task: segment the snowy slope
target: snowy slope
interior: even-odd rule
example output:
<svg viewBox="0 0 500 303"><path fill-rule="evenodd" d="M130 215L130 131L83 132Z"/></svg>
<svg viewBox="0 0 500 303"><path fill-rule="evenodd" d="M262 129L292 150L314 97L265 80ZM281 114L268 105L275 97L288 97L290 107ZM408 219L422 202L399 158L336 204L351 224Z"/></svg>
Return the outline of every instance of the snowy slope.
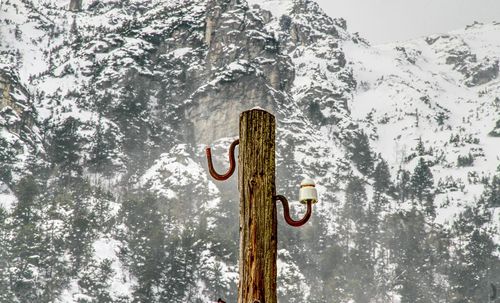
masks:
<svg viewBox="0 0 500 303"><path fill-rule="evenodd" d="M438 202L442 206L450 200L450 204L440 209L437 222L444 223L460 210L460 206L473 204L483 190L479 182L481 177L494 175L498 168L500 157L500 138L489 135L499 118L500 105L498 98L500 91L500 81L497 76L499 55L497 51L500 41L500 24L481 25L477 24L468 29L398 44L386 45L375 47L360 47L356 44L346 44L346 55L352 63L358 86L352 105L352 117L363 124L374 137L374 146L390 163L394 173L400 168L413 168L416 162L410 159L415 151L420 137L425 147L433 151L429 158L433 164L432 171L435 177L436 186L439 182L447 183L451 186L438 196ZM483 84L468 85L467 80L485 70L474 70L478 63L472 62L458 68L456 64L450 63L457 49L463 49L464 56L475 57L479 62L486 61L496 62L496 72L493 72L492 79ZM458 157L464 157L471 154L474 159L470 166L460 167L457 162Z"/></svg>
<svg viewBox="0 0 500 303"><path fill-rule="evenodd" d="M93 294L82 286L84 279L95 274L95 266L109 265L113 274L104 286L113 300L133 297L144 281L139 276L148 269L146 261L130 252L135 248L146 249L155 243L141 233L149 224L132 224L135 210L124 201L130 192L139 191L149 215L162 217L153 235L169 235L160 250L184 267L167 262L151 293L157 299L182 284L169 275L176 269L192 280L178 300L209 302L219 291L235 297L237 278L237 189L234 176L228 183L216 183L206 175L205 144L212 144L216 167L227 167L226 147L235 139L239 112L259 105L275 114L278 122L277 191L295 201L298 182L307 175L317 180L320 197L311 225L298 232L280 224L279 268L281 280L280 297L295 303L315 296L323 286L323 296L334 290L348 303L351 295L332 273L339 269L331 260L354 248L341 223L347 188L352 179L359 179L366 188L365 203L358 208L369 210L376 179L353 162L349 145L362 130L368 135L373 161L387 160L394 184L401 170L412 172L422 158L432 167L437 217L425 218L439 229L450 230L464 208L475 205L485 188L484 180L500 173L500 80L498 73L500 46L500 24L475 24L461 30L400 43L373 46L356 34L351 34L345 19L328 17L314 1L261 0L237 1L84 1L82 12L67 11L69 0L12 1L0 4L0 13L5 19L0 25L0 70L14 70L31 97L33 123L22 136L0 124L0 138L11 142L9 152L18 144L12 180L0 182L0 207L10 210L19 205L14 194L18 180L32 173L28 155L46 172L47 194L42 198L50 200L53 191L57 192L59 179L66 173L50 146L71 120L71 141L78 141L75 163L79 169L68 172L92 184L84 200L92 211L104 202L108 207L107 227L97 231L89 241L90 265L81 272L68 276L58 302L93 301ZM388 217L411 210L411 202L399 203L396 195L385 195L391 204L384 212ZM491 206L490 235L500 244L500 210ZM377 264L386 282L397 278L394 264ZM72 218L73 213L59 204L58 214ZM346 251L336 252L334 247L346 239ZM63 250L64 261L72 265L71 252ZM303 211L298 205L292 209L296 217ZM394 288L384 295L396 297ZM107 192L106 199L99 195L101 188ZM328 262L324 273L319 262ZM194 248L183 251L182 244ZM318 297L315 302L326 302Z"/></svg>

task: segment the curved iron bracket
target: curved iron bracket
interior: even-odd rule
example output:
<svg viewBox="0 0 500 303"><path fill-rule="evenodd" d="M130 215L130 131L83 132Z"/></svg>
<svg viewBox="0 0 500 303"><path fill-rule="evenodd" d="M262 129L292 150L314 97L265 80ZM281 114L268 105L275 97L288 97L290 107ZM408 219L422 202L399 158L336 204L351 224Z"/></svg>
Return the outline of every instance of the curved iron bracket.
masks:
<svg viewBox="0 0 500 303"><path fill-rule="evenodd" d="M214 170L212 159L210 146L206 148L206 154L208 162L208 166L210 174L214 179L221 181L227 180L234 172L236 163L234 154L235 148L239 143L239 139L237 139L230 145L229 152L229 156L230 166L228 170L225 174L219 174Z"/></svg>
<svg viewBox="0 0 500 303"><path fill-rule="evenodd" d="M281 201L283 206L284 218L287 224L288 224L295 227L299 227L303 225L310 219L312 212L312 203L311 201L307 202L307 209L306 213L302 219L296 221L291 218L290 216L290 212L289 205L287 200L284 196L280 195L276 195L274 198L275 201L279 200L280 201Z"/></svg>

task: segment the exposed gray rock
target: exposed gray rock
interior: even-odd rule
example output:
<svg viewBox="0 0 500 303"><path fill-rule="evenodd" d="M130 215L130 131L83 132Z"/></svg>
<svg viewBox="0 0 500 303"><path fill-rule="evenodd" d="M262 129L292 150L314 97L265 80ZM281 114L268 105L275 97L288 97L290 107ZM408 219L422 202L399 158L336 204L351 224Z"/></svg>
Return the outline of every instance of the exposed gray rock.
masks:
<svg viewBox="0 0 500 303"><path fill-rule="evenodd" d="M500 120L496 121L495 128L488 134L491 136L496 137L500 137Z"/></svg>
<svg viewBox="0 0 500 303"><path fill-rule="evenodd" d="M206 58L206 77L211 80L209 85L202 86L194 92L186 109L186 116L193 128L194 140L198 142L208 143L222 137L235 136L238 132L238 113L256 106L275 112L278 99L283 97L278 91L289 91L293 81L294 73L292 65L288 57L280 53L279 42L269 33L264 28L265 24L270 18L269 12L261 10L258 6L250 8L235 1L209 1L206 20L205 41L208 48Z"/></svg>
<svg viewBox="0 0 500 303"><path fill-rule="evenodd" d="M465 82L467 86L475 86L484 84L490 82L498 77L499 69L499 60L493 60L486 58L466 70L466 74L467 78Z"/></svg>
<svg viewBox="0 0 500 303"><path fill-rule="evenodd" d="M82 4L83 0L70 0L69 9L71 11L81 11L82 9Z"/></svg>
<svg viewBox="0 0 500 303"><path fill-rule="evenodd" d="M410 64L415 64L418 58L421 54L421 51L419 50L409 49L405 47L399 46L397 46L396 49L397 51L401 52L403 56L406 61L412 63Z"/></svg>
<svg viewBox="0 0 500 303"><path fill-rule="evenodd" d="M20 82L17 74L8 68L0 69L0 159L2 159L2 163L0 163L0 185L4 183L10 186L14 182L29 172L26 169L27 164L26 160L34 157L38 157L37 161L43 161L44 156L43 147L38 127L35 125L36 117L36 113L27 90Z"/></svg>
<svg viewBox="0 0 500 303"><path fill-rule="evenodd" d="M17 76L12 72L5 70L0 70L0 126L5 126L8 130L18 134L25 128L28 130L33 126L34 121L33 116L34 110L29 100L29 94L25 88L20 84Z"/></svg>
<svg viewBox="0 0 500 303"><path fill-rule="evenodd" d="M470 87L485 84L497 78L499 70L498 64L498 60L493 60L487 57L479 58L472 51L468 44L457 36L445 34L447 35L443 35L433 36L426 38L426 42L434 48L436 52L445 52L445 63L453 66L454 69L464 75L464 84Z"/></svg>

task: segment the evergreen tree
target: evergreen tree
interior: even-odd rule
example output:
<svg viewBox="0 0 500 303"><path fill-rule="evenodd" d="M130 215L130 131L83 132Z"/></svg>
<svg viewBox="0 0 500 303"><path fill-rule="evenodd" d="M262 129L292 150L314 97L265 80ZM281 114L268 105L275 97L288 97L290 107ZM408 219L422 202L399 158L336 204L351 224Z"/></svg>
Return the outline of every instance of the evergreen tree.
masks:
<svg viewBox="0 0 500 303"><path fill-rule="evenodd" d="M349 154L350 159L355 165L360 172L365 175L369 175L373 169L373 165L374 161L371 150L368 136L362 131L358 133L355 133L351 140L350 144L347 147Z"/></svg>
<svg viewBox="0 0 500 303"><path fill-rule="evenodd" d="M50 150L51 163L56 166L61 174L61 181L66 184L81 179L82 169L80 162L80 158L79 154L81 149L80 140L78 133L79 122L74 117L69 117L63 122L61 126L55 129L52 138L50 146Z"/></svg>
<svg viewBox="0 0 500 303"><path fill-rule="evenodd" d="M313 292L313 295L310 301L319 303L322 302L346 302L352 295L352 290L348 290L348 274L350 270L350 265L347 258L346 248L339 245L339 241L334 241L336 242L326 244L324 248L320 252L319 258L316 261L318 265L310 270L314 271L311 275L315 279L319 279L314 283L310 283L310 285L316 285L321 288L321 291Z"/></svg>
<svg viewBox="0 0 500 303"><path fill-rule="evenodd" d="M491 220L491 214L487 207L486 200L482 196L474 207L467 207L454 224L455 235L458 241L453 248L455 252L454 257L450 265L451 273L450 279L453 289L455 295L452 302L488 302L489 287L489 283L497 277L500 272L500 259L496 254L500 249L499 245L491 238L492 230L488 228L488 224Z"/></svg>
<svg viewBox="0 0 500 303"><path fill-rule="evenodd" d="M3 182L7 184L10 184L12 180L12 166L14 162L15 156L15 151L4 138L0 137L0 182Z"/></svg>
<svg viewBox="0 0 500 303"><path fill-rule="evenodd" d="M422 204L423 202L426 212L431 215L435 217L435 207L433 203L434 198L433 189L433 176L431 171L425 160L421 157L411 177L411 191L412 197Z"/></svg>
<svg viewBox="0 0 500 303"><path fill-rule="evenodd" d="M113 107L112 115L116 120L124 136L123 146L124 150L131 159L132 161L128 164L132 171L140 168L149 159L144 159L144 155L147 155L146 151L150 147L145 145L149 136L148 130L149 128L149 116L147 112L148 106L147 107L148 96L143 89L138 90L130 85L124 86L123 93L117 99L118 102Z"/></svg>
<svg viewBox="0 0 500 303"><path fill-rule="evenodd" d="M207 275L204 277L211 287L210 288L212 291L211 295L214 297L222 297L227 298L227 290L228 286L224 280L222 264L216 261L211 264L207 271Z"/></svg>
<svg viewBox="0 0 500 303"><path fill-rule="evenodd" d="M116 135L113 135L111 128L104 128L101 115L99 119L94 136L91 149L89 153L90 157L88 161L89 169L94 172L98 172L108 176L112 175L113 171L113 157L117 157L116 152L118 145L116 142Z"/></svg>
<svg viewBox="0 0 500 303"><path fill-rule="evenodd" d="M131 271L137 279L137 285L134 291L134 298L133 302L158 302L158 290L163 276L166 270L167 236L164 232L161 215L158 209L158 200L152 195L145 192L142 196L138 194L129 195L124 201L119 216L122 219L128 233L121 235L126 248L122 255L125 264L127 264ZM167 286L175 289L182 285L171 284ZM175 243L171 243L174 245L169 247L175 250Z"/></svg>
<svg viewBox="0 0 500 303"><path fill-rule="evenodd" d="M395 283L400 287L401 302L404 303L416 302L421 303L434 302L434 283L433 278L434 274L432 265L433 255L433 250L429 241L430 235L426 230L425 218L423 214L414 207L409 213L399 215L399 227L396 231L395 236L391 245L397 266L395 272L396 279Z"/></svg>
<svg viewBox="0 0 500 303"><path fill-rule="evenodd" d="M372 176L374 180L373 185L373 195L374 211L378 213L388 202L388 199L383 195L390 191L392 187L391 177L388 165L386 161L382 159L380 159L376 166Z"/></svg>
<svg viewBox="0 0 500 303"><path fill-rule="evenodd" d="M113 303L114 301L111 296L109 291L110 285L110 281L113 274L113 270L111 266L112 262L108 259L106 259L101 262L97 263L93 262L94 263L89 264L81 275L81 277L78 282L79 286L83 290L85 295L93 299L88 303Z"/></svg>
<svg viewBox="0 0 500 303"><path fill-rule="evenodd" d="M54 198L52 189L46 187L46 184L42 183L39 191L44 193L40 198L41 211L40 212L40 243L38 271L39 271L39 280L43 285L40 298L40 302L53 302L57 300L61 294L62 290L66 288L70 279L70 267L67 259L70 255L66 249L66 240L67 230L63 223L66 219L65 212L58 204L58 200Z"/></svg>
<svg viewBox="0 0 500 303"><path fill-rule="evenodd" d="M426 153L425 147L424 145L421 137L419 137L417 144L416 151L417 149L418 156L424 156Z"/></svg>
<svg viewBox="0 0 500 303"><path fill-rule="evenodd" d="M9 251L9 235L8 228L6 220L7 220L8 216L7 212L0 206L0 302L15 302L15 295L10 288L11 282L10 271L11 273L12 258Z"/></svg>
<svg viewBox="0 0 500 303"><path fill-rule="evenodd" d="M397 176L397 186L396 184L397 190L398 200L403 203L411 196L411 176L409 172L403 169L399 169Z"/></svg>
<svg viewBox="0 0 500 303"><path fill-rule="evenodd" d="M41 230L41 240L40 265L39 263L40 272L43 273L44 283L41 303L42 302L52 302L59 298L62 290L68 285L70 274L65 247L64 230L56 224L61 219L50 218L45 221Z"/></svg>
<svg viewBox="0 0 500 303"><path fill-rule="evenodd" d="M367 212L362 221L360 221L356 227L357 232L354 237L354 244L349 253L347 266L348 270L347 281L347 285L352 293L352 297L355 302L368 303L374 298L376 293L375 272L375 258L374 254L376 237L376 229L374 229L376 222L375 214L371 212Z"/></svg>
<svg viewBox="0 0 500 303"><path fill-rule="evenodd" d="M34 177L30 175L21 179L18 183L16 187L16 195L18 199L18 202L14 210L13 215L17 221L18 220L24 224L29 224L36 221L34 212L35 206L35 200L39 193L39 187Z"/></svg>
<svg viewBox="0 0 500 303"><path fill-rule="evenodd" d="M500 207L500 176L494 176L489 184L487 184L485 189L484 198L486 201L486 205L489 207Z"/></svg>
<svg viewBox="0 0 500 303"><path fill-rule="evenodd" d="M279 252L279 259L282 260L283 264L278 274L280 277L277 282L278 282L277 292L281 302L282 301L293 303L300 303L304 302L305 292L304 285L306 282L304 278L301 274L299 267L297 265L297 260L294 260L287 251L284 250Z"/></svg>
<svg viewBox="0 0 500 303"><path fill-rule="evenodd" d="M85 198L79 197L73 197L72 211L68 225L69 233L68 231L67 245L72 257L74 273L77 273L88 262L92 252L91 245L92 241L95 237L94 214L91 210Z"/></svg>
<svg viewBox="0 0 500 303"><path fill-rule="evenodd" d="M355 223L359 222L362 218L363 213L363 209L367 204L367 199L364 181L354 176L348 183L345 190L345 203L343 211L344 218L352 220Z"/></svg>
<svg viewBox="0 0 500 303"><path fill-rule="evenodd" d="M375 289L374 272L374 252L376 237L374 228L378 221L372 207L368 203L364 184L362 180L358 178L352 178L347 184L345 192L345 204L342 212L343 228L343 236L345 237L344 258L345 278L346 288L349 289L350 297L356 302L369 302L373 295Z"/></svg>
<svg viewBox="0 0 500 303"><path fill-rule="evenodd" d="M40 299L42 286L37 278L38 269L40 262L40 257L42 248L41 243L40 220L40 204L38 204L38 185L32 176L27 176L20 180L16 187L16 193L18 201L14 208L9 228L12 233L11 248L9 253L12 259L11 278L11 290L21 302L40 302Z"/></svg>
<svg viewBox="0 0 500 303"><path fill-rule="evenodd" d="M372 176L374 180L373 186L375 191L379 193L384 193L388 192L392 185L390 172L389 167L387 163L384 159L380 159L376 166Z"/></svg>
<svg viewBox="0 0 500 303"><path fill-rule="evenodd" d="M367 198L364 184L362 180L354 176L348 183L345 190L345 203L342 209L341 216L342 235L344 239L345 250L348 255L349 253L349 249L352 245L355 234L354 233L358 224L360 224L363 218L363 209L367 203Z"/></svg>

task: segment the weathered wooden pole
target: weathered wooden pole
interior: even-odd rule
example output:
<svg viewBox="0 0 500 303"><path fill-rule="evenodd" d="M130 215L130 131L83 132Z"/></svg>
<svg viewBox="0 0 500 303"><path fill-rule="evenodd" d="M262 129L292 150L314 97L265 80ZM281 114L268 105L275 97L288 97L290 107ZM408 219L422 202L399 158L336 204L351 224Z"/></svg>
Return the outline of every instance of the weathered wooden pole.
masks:
<svg viewBox="0 0 500 303"><path fill-rule="evenodd" d="M277 267L276 263L277 253L277 219L275 198L275 116L263 110L253 109L240 114L240 134L238 163L239 171L240 209L240 231L239 280L238 303L277 303L276 284Z"/></svg>
<svg viewBox="0 0 500 303"><path fill-rule="evenodd" d="M253 109L241 113L239 126L240 138L234 141L229 148L229 158L230 166L226 174L218 174L213 167L210 148L206 149L209 170L212 177L220 181L227 180L233 173L235 169L235 148L239 143L239 154L238 158L239 174L238 183L240 195L240 241L238 303L277 303L276 287L277 265L277 222L276 201L282 202L285 221L291 226L298 227L306 223L310 218L312 211L312 204L317 203L317 194L313 180L305 179L301 184L299 199L300 203L307 204L307 211L301 220L294 220L290 217L288 201L283 195L276 195L275 180L275 117L270 113L260 109Z"/></svg>

